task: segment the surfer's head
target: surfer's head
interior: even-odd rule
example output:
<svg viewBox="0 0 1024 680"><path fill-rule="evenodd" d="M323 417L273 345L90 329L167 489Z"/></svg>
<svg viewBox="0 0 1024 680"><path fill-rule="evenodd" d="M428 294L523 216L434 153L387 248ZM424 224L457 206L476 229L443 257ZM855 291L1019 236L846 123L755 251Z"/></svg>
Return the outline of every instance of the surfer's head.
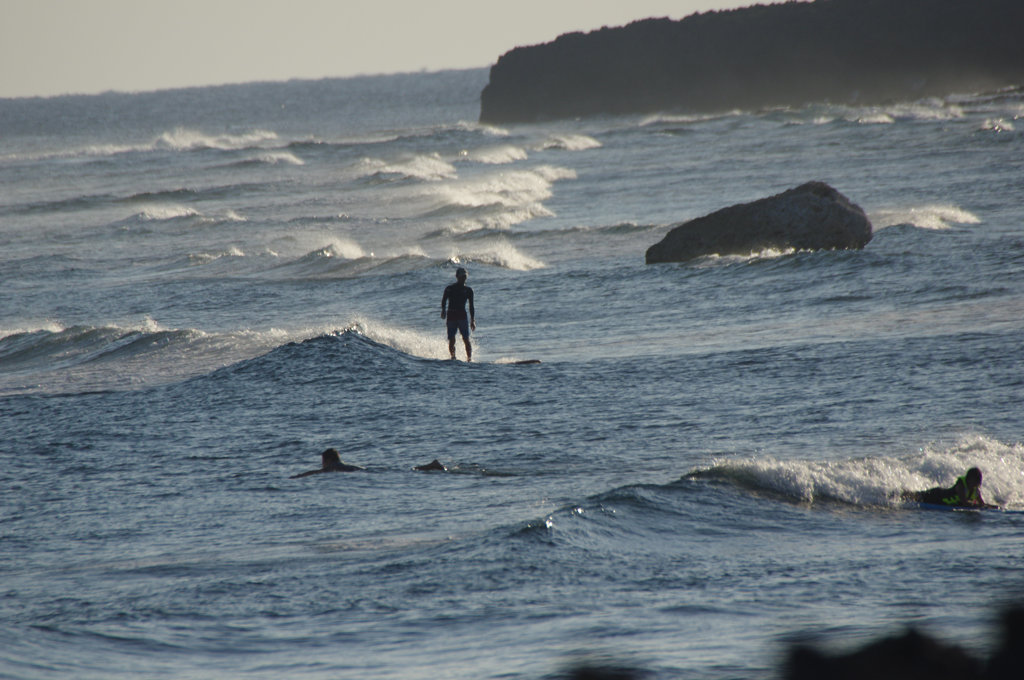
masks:
<svg viewBox="0 0 1024 680"><path fill-rule="evenodd" d="M965 476L965 480L968 486L972 488L980 487L982 483L982 474L979 468L975 467L968 470Z"/></svg>
<svg viewBox="0 0 1024 680"><path fill-rule="evenodd" d="M459 267L455 273L456 279L460 281L465 281L468 275L466 268Z"/></svg>
<svg viewBox="0 0 1024 680"><path fill-rule="evenodd" d="M335 448L329 448L322 452L322 467L325 469L337 467L341 465L340 454Z"/></svg>

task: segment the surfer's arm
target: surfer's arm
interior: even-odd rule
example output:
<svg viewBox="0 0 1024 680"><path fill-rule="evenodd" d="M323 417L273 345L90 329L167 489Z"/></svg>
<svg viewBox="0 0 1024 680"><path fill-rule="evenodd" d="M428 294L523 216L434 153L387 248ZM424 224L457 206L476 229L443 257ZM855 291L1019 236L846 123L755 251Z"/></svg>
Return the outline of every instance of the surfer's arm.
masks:
<svg viewBox="0 0 1024 680"><path fill-rule="evenodd" d="M471 327L475 330L475 318L474 295L472 289L468 290L468 299L470 318Z"/></svg>
<svg viewBox="0 0 1024 680"><path fill-rule="evenodd" d="M441 318L445 320L446 314L446 305L449 296L449 292L447 288L445 288L441 303Z"/></svg>

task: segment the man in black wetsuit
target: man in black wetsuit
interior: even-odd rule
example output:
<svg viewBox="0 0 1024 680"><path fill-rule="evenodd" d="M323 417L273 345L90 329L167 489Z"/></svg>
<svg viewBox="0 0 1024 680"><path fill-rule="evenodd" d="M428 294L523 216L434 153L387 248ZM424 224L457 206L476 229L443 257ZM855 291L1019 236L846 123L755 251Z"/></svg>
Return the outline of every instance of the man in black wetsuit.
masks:
<svg viewBox="0 0 1024 680"><path fill-rule="evenodd" d="M472 288L465 285L467 274L466 270L460 267L456 271L457 282L446 287L443 294L441 305L441 318L447 320L447 333L451 359L456 359L455 336L457 331L461 334L466 349L467 361L471 361L472 349L469 337L470 329L475 330L475 319L474 296ZM469 306L469 316L467 319L466 308L467 301Z"/></svg>

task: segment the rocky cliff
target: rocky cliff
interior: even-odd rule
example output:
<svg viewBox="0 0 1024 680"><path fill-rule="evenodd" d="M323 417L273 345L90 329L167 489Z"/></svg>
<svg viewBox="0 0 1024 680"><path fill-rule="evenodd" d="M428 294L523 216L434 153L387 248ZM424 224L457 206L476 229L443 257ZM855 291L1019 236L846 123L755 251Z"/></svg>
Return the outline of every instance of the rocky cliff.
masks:
<svg viewBox="0 0 1024 680"><path fill-rule="evenodd" d="M680 21L648 19L617 28L563 35L548 44L516 48L499 58L481 95L481 121L493 123L660 111L710 111L797 105L817 101L868 103L1024 85L1024 0L815 0L692 15Z"/></svg>

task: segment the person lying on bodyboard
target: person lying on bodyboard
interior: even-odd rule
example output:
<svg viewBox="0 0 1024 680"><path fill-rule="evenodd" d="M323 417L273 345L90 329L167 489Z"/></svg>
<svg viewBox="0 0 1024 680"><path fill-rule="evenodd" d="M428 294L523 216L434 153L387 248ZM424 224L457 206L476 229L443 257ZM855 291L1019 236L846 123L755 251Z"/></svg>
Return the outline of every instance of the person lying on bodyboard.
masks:
<svg viewBox="0 0 1024 680"><path fill-rule="evenodd" d="M981 494L982 474L979 468L973 467L967 471L965 475L958 478L951 488L937 487L922 491L903 491L902 500L929 505L952 507L981 508L997 508L997 506L986 503Z"/></svg>

